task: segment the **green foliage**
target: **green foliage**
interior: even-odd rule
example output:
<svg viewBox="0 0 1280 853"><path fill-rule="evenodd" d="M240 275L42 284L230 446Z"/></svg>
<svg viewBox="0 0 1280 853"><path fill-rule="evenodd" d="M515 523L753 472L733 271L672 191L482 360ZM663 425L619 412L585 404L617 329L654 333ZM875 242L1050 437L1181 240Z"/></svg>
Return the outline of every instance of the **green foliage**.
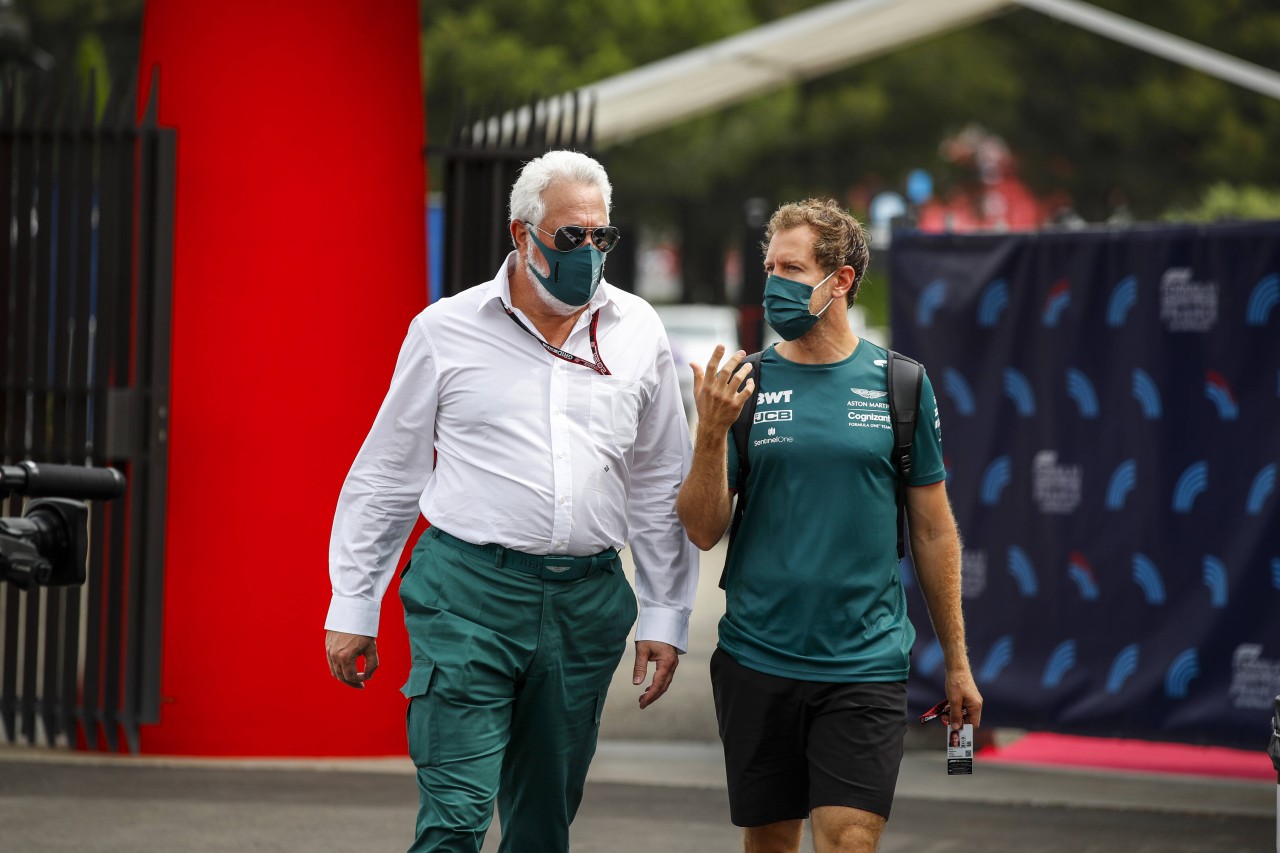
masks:
<svg viewBox="0 0 1280 853"><path fill-rule="evenodd" d="M81 39L77 48L75 60L76 72L81 84L81 91L88 94L91 78L94 82L95 102L93 106L95 118L100 118L105 109L110 94L112 81L106 50L101 37L94 33L86 33Z"/></svg>
<svg viewBox="0 0 1280 853"><path fill-rule="evenodd" d="M565 92L751 27L757 22L742 0L704 0L692 5L679 0L632 0L626 3L586 2L582 0L435 0L422 4L422 39L423 69L429 116L451 118L461 94L474 104L491 104L501 96L507 105L526 101L532 97Z"/></svg>
<svg viewBox="0 0 1280 853"><path fill-rule="evenodd" d="M1249 185L1237 187L1227 183L1216 183L1207 188L1198 204L1192 207L1176 208L1166 212L1162 218L1166 221L1199 222L1212 222L1222 220L1280 220L1280 189Z"/></svg>
<svg viewBox="0 0 1280 853"><path fill-rule="evenodd" d="M939 193L974 177L940 155L939 142L974 122L1003 137L1014 151L1022 178L1042 195L1063 194L1086 219L1100 222L1122 205L1134 218L1151 219L1168 210L1207 206L1200 199L1213 184L1280 186L1280 158L1272 152L1280 136L1280 102L1032 11L1015 10L815 79L795 84L604 150L615 188L615 210L627 223L679 228L684 233L684 260L702 278L718 275L720 253L743 240L743 202L758 196L770 205L819 194L840 199L863 217L868 198L882 189L900 190L911 168L930 170ZM816 5L822 0L637 0L626 4L500 0L451 0L422 4L424 68L433 138L443 138L459 93L482 105L502 93L508 104L539 94L559 93ZM1100 7L1274 70L1280 51L1280 6L1273 0L1094 0ZM1256 209L1241 188L1235 210Z"/></svg>
<svg viewBox="0 0 1280 853"><path fill-rule="evenodd" d="M13 11L28 32L15 53L21 56L27 48L48 56L51 66L48 70L34 73L47 74L61 86L74 79L86 94L90 75L96 79L95 114L100 117L110 97L113 86L132 86L140 49L143 0L16 0Z"/></svg>

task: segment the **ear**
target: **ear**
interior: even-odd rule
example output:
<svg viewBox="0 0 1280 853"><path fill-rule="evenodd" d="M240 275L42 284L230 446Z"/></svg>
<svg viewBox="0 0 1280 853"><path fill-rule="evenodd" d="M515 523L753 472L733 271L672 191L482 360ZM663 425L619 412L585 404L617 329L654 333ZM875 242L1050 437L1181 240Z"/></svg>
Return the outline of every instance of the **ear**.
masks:
<svg viewBox="0 0 1280 853"><path fill-rule="evenodd" d="M514 219L509 222L509 231L512 239L513 245L517 250L527 250L530 244L528 227L521 221L517 219Z"/></svg>
<svg viewBox="0 0 1280 853"><path fill-rule="evenodd" d="M843 265L836 273L832 280L832 292L833 298L845 298L853 286L856 279L856 273L853 267L849 265Z"/></svg>

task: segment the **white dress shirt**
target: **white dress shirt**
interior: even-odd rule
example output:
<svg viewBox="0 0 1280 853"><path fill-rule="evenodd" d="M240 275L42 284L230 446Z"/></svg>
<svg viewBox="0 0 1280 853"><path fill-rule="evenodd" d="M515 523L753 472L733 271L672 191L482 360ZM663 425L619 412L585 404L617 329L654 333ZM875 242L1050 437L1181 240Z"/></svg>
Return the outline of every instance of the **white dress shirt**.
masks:
<svg viewBox="0 0 1280 853"><path fill-rule="evenodd" d="M641 608L635 639L668 642L684 652L698 575L697 551L686 536L674 509L677 494L693 455L672 355L660 318L648 303L603 281L561 349L593 363L589 333L592 314L598 312L597 345L610 376L553 355L506 314L505 304L535 336L535 325L511 303L508 269L519 260L513 251L493 280L427 306L410 324L387 395L343 485L330 542L331 602L325 628L370 636L377 634L380 603L418 511L442 531L476 544L494 543L528 553L582 556L630 543L636 568L635 585Z"/></svg>

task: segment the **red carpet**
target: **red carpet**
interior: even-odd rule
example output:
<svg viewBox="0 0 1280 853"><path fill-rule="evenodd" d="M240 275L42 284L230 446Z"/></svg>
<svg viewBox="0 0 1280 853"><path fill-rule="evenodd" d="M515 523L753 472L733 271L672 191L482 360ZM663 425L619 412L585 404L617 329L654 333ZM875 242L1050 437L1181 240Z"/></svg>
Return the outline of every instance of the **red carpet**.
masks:
<svg viewBox="0 0 1280 853"><path fill-rule="evenodd" d="M1258 780L1276 780L1276 772L1265 750L1265 742L1257 751L1122 739L1095 738L1033 732L1008 745L983 749L976 756L980 761L994 763L1055 765Z"/></svg>

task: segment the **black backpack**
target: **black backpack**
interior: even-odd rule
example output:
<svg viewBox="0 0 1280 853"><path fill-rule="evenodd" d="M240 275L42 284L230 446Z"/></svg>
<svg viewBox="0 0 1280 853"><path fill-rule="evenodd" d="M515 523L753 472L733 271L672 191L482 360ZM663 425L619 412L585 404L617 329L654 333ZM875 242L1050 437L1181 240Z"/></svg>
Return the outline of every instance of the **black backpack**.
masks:
<svg viewBox="0 0 1280 853"><path fill-rule="evenodd" d="M886 365L889 413L894 436L894 446L891 457L897 471L896 499L897 511L897 552L900 560L905 554L904 520L905 516L905 482L910 472L910 457L924 372L923 366L914 360L889 350ZM738 466L736 507L730 528L728 550L719 585L724 590L728 563L728 554L732 554L733 545L745 511L750 465L748 450L749 435L762 385L761 352L755 352L742 361L753 365L749 377L754 379L756 391L747 401L731 428L731 436L737 451Z"/></svg>

